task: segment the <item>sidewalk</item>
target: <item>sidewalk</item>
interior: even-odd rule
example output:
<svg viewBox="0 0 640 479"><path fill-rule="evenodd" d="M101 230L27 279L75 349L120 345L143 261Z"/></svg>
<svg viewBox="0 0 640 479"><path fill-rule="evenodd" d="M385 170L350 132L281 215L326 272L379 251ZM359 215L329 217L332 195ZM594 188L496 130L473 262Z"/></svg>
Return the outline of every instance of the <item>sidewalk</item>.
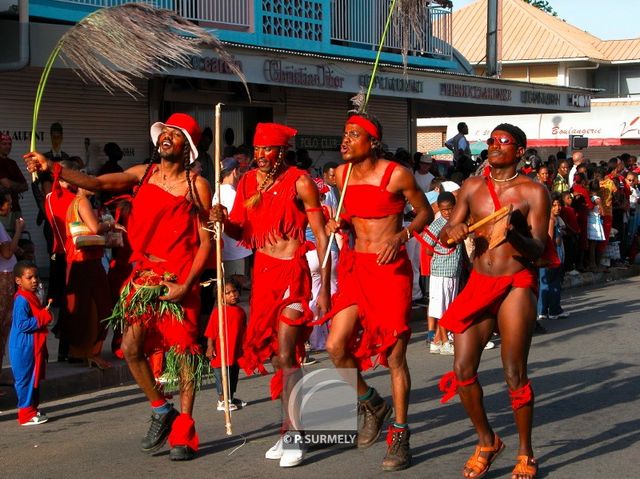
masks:
<svg viewBox="0 0 640 479"><path fill-rule="evenodd" d="M132 378L124 361L113 357L109 347L111 339L110 335L104 343L103 357L112 362L113 367L107 370L90 369L86 364L70 364L65 362L59 363L55 361L58 345L57 339L50 333L48 340L48 345L50 361L47 366L47 378L43 382L41 389L41 401L45 402L59 398L121 385L132 382ZM600 285L634 276L640 275L640 265L632 265L627 267L612 267L608 271L596 273L583 273L573 276L567 276L563 284L564 289L580 288L592 285ZM0 392L7 393L0 397L0 411L14 409L16 403L15 393L12 387L5 385L11 376L7 358L1 377ZM425 318L425 309L412 310L412 323L423 323ZM240 305L247 307L247 301L244 297ZM419 328L424 327L420 324Z"/></svg>

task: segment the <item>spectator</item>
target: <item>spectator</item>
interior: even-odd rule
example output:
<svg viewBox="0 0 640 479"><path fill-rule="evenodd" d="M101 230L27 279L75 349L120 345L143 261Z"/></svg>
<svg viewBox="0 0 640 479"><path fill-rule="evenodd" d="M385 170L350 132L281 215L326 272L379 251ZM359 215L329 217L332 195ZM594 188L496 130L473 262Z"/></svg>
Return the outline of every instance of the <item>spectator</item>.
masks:
<svg viewBox="0 0 640 479"><path fill-rule="evenodd" d="M575 209L580 229L578 256L576 262L578 271L583 271L588 261L588 253L589 247L587 229L588 217L590 212L594 206L591 200L591 196L585 185L587 185L587 177L582 173L576 174L574 183L571 190L574 198L573 207Z"/></svg>
<svg viewBox="0 0 640 479"><path fill-rule="evenodd" d="M248 404L235 396L239 377L239 369L238 361L242 354L242 344L246 327L246 312L238 305L239 297L238 284L232 280L228 280L224 287L223 301L225 333L225 348L228 376L228 386L229 410L234 411L242 408ZM214 370L215 384L218 397L216 411L225 411L222 377L222 367L220 353L222 349L219 331L219 305L212 310L205 332L207 339L206 357L210 359L210 365Z"/></svg>
<svg viewBox="0 0 640 479"><path fill-rule="evenodd" d="M324 203L331 208L331 210L335 212L337 208L339 200L339 195L338 190L336 184L336 180L335 171L338 166L337 162L332 162L330 161L325 164L323 168L323 179L325 184L330 188L325 197Z"/></svg>
<svg viewBox="0 0 640 479"><path fill-rule="evenodd" d="M568 178L568 183L570 188L572 187L575 179L575 175L578 171L578 167L583 164L585 160L584 155L582 151L574 151L572 154L572 166Z"/></svg>
<svg viewBox="0 0 640 479"><path fill-rule="evenodd" d="M563 311L560 305L562 280L562 266L564 258L564 249L562 240L564 229L564 223L560 216L562 208L562 200L559 193L553 193L551 200L552 200L548 233L552 240L556 250L560 263L546 265L539 269L539 290L537 306L538 320L566 318L569 315Z"/></svg>
<svg viewBox="0 0 640 479"><path fill-rule="evenodd" d="M15 265L13 275L18 288L13 308L14 323L11 332L9 343L9 352L14 380L14 386L18 400L18 420L21 426L38 425L47 422L48 418L38 411L39 401L39 390L40 380L44 378L47 354L46 344L47 326L52 320L52 316L48 309L42 306L37 295L39 284L38 271L36 265L30 262L22 261Z"/></svg>
<svg viewBox="0 0 640 479"><path fill-rule="evenodd" d="M465 156L471 159L471 153L470 146L465 135L468 134L468 127L466 123L460 122L457 126L458 134L445 142L445 147L446 147L453 152L453 164L454 168L458 166L458 162Z"/></svg>
<svg viewBox="0 0 640 479"><path fill-rule="evenodd" d="M569 171L569 162L566 160L561 160L558 164L558 170L556 175L553 181L552 188L552 192L564 193L570 190L568 179Z"/></svg>
<svg viewBox="0 0 640 479"><path fill-rule="evenodd" d="M549 173L549 168L544 165L539 165L536 171L536 176L534 181L536 181L544 185L548 189L550 190L552 185L550 180Z"/></svg>
<svg viewBox="0 0 640 479"><path fill-rule="evenodd" d="M430 172L432 165L433 161L431 155L427 154L423 154L420 159L419 164L418 170L414 172L417 184L421 188L423 192L427 193L430 189L431 182L436 177Z"/></svg>
<svg viewBox="0 0 640 479"><path fill-rule="evenodd" d="M13 270L16 263L16 259L15 254L18 249L18 243L25 226L23 218L18 218L14 225L14 232L12 238L7 232L1 222L0 225L0 375L2 371L2 366L6 343L11 327L12 308L14 291L15 291ZM5 217L10 214L12 201L10 192L4 190L0 190L0 216Z"/></svg>
<svg viewBox="0 0 640 479"><path fill-rule="evenodd" d="M8 232L13 232L16 220L22 217L21 207L19 202L20 194L28 190L27 183L21 171L16 162L9 157L12 147L12 139L10 135L2 133L0 136L0 186L11 194L12 204L12 208L8 215L1 217L0 221Z"/></svg>
<svg viewBox="0 0 640 479"><path fill-rule="evenodd" d="M596 248L596 244L605 241L606 237L606 230L603 226L603 221L604 211L602 199L597 195L603 190L598 180L592 180L589 184L589 191L591 195L591 200L594 206L589 213L587 225L587 235L589 242L589 265L588 270L595 271L600 269L600 250Z"/></svg>
<svg viewBox="0 0 640 479"><path fill-rule="evenodd" d="M637 215L640 211L637 207L640 196L640 191L638 188L638 174L633 171L628 171L626 175L625 180L630 189L629 202L629 219L626 240L626 252L631 253L633 244L638 231L639 220ZM632 255L628 254L629 259L633 261Z"/></svg>
<svg viewBox="0 0 640 479"><path fill-rule="evenodd" d="M101 167L98 174L101 175L109 173L115 173L124 171L122 167L118 163L123 159L124 154L118 144L113 142L105 143L103 150L108 159Z"/></svg>
<svg viewBox="0 0 640 479"><path fill-rule="evenodd" d="M456 202L455 196L450 192L444 191L438 195L437 203L440 214L429 226L423 238L429 246L427 254L431 251L432 257L429 284L428 331L436 331L435 335L429 346L429 352L433 354L454 355L453 344L449 341L446 330L437 323L458 293L460 277L462 271L464 248L461 242L450 248L436 240L443 227L447 224Z"/></svg>
<svg viewBox="0 0 640 479"><path fill-rule="evenodd" d="M110 363L101 357L102 345L107 333L106 325L102 320L109 316L111 309L110 295L106 273L101 262L104 251L104 241L85 245L81 244L80 239L81 235L101 235L114 228L114 222L100 222L89 200L90 191L79 188L76 197L69 206L66 218L67 223L65 251L67 268L66 281L66 312L62 326L62 332L69 342L69 356L85 359L90 367L94 365L103 370L111 367Z"/></svg>
<svg viewBox="0 0 640 479"><path fill-rule="evenodd" d="M574 275L578 274L576 267L576 260L578 256L578 250L580 233L580 229L576 212L572 206L573 202L573 197L570 191L565 191L562 195L562 207L560 215L566 226L563 237L563 244L565 253L564 270L570 275Z"/></svg>

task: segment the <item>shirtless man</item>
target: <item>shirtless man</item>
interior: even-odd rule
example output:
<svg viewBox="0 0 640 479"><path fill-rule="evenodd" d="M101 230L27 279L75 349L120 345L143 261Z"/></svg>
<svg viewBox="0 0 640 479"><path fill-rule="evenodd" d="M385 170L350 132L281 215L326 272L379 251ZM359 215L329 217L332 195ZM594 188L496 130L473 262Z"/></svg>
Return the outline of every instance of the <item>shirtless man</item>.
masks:
<svg viewBox="0 0 640 479"><path fill-rule="evenodd" d="M478 435L479 443L463 470L463 477L471 478L483 476L497 456L504 448L503 442L491 428L484 409L482 388L476 376L483 349L497 327L500 331L502 342L501 352L504 372L519 435L518 461L512 475L512 479L531 479L537 474L537 463L532 450L531 437L534 399L530 382L527 376L527 359L536 317L537 273L534 261L542 256L546 245L550 211L550 201L547 189L518 172L516 167L526 147L526 136L517 126L502 124L495 128L487 142L489 167L483 176L473 177L465 181L458 195L458 202L449 222L440 235L444 243L450 238L457 242L463 241L469 234L468 223L477 221L505 205L513 205L510 227L505 242L490 250L487 245L494 225L489 224L476 231L472 274L466 287L454 301L441 320L441 325L455 333L454 346L454 370L443 378L441 389L449 382L447 399L457 391Z"/></svg>
<svg viewBox="0 0 640 479"><path fill-rule="evenodd" d="M326 348L336 368L358 368L357 388L359 411L362 417L358 431L358 448L367 448L374 444L381 432L383 421L392 415L391 407L374 389L368 386L360 373L378 363L390 368L392 397L395 413L395 424L389 427L387 441L389 445L382 465L383 469L393 471L407 468L411 462L407 416L410 386L410 376L406 360L406 350L410 335L409 318L411 307L412 269L405 247L413 232L422 230L433 218L433 213L410 171L398 164L380 158L382 129L377 120L364 114L350 116L345 126L341 149L342 158L353 165L344 202L343 222L339 224L331 220L328 227L329 231L337 231L340 227L349 229L355 240L353 249L345 246L340 253L338 267L338 292L332 297L333 309L323 320L332 319ZM408 227L402 228L403 212L407 199L417 213ZM342 164L336 170L337 185L340 190L344 189L347 164ZM353 340L359 334L359 341Z"/></svg>

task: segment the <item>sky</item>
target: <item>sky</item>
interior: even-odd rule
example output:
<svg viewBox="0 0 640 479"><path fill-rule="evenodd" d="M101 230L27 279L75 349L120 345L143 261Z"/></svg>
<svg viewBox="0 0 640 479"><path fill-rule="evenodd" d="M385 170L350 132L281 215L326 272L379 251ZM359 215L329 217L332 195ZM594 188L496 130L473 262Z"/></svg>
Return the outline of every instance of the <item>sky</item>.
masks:
<svg viewBox="0 0 640 479"><path fill-rule="evenodd" d="M611 2L604 2L600 0L548 0L549 4L557 12L558 17L578 28L588 32L602 40L628 39L640 37L640 0L615 0ZM452 0L454 11L478 0Z"/></svg>

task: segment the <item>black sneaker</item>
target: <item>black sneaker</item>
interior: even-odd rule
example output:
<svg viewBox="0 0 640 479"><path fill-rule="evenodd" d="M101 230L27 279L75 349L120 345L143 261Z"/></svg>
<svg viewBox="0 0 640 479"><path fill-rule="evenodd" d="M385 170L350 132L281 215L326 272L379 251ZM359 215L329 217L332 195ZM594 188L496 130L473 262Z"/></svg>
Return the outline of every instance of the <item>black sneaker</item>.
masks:
<svg viewBox="0 0 640 479"><path fill-rule="evenodd" d="M170 411L164 414L159 414L152 412L150 420L151 424L146 435L141 442L141 450L144 452L153 452L161 448L165 443L170 433L172 424L179 415L178 411L172 407Z"/></svg>
<svg viewBox="0 0 640 479"><path fill-rule="evenodd" d="M536 321L533 333L535 335L542 334L546 334L547 332L546 328L541 325L539 321Z"/></svg>
<svg viewBox="0 0 640 479"><path fill-rule="evenodd" d="M195 455L195 451L188 446L184 445L185 446L175 446L170 449L170 455L169 453L170 460L175 461L187 461L193 459Z"/></svg>

